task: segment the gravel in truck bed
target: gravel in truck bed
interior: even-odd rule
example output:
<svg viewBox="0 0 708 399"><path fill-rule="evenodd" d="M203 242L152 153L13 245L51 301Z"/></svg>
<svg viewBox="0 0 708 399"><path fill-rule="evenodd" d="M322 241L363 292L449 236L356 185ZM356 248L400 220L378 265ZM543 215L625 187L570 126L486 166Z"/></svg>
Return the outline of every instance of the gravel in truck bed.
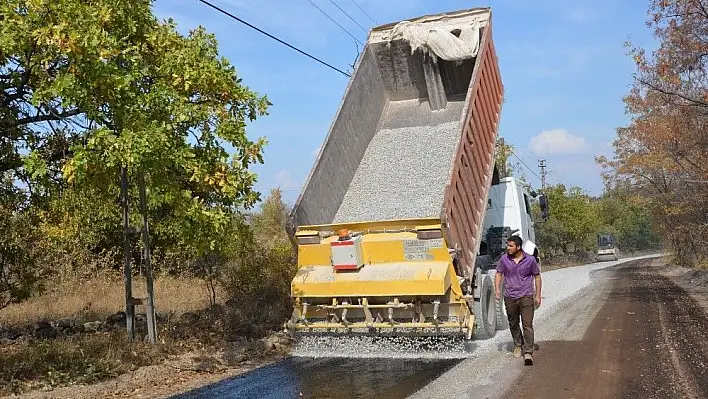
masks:
<svg viewBox="0 0 708 399"><path fill-rule="evenodd" d="M338 223L409 218L439 217L442 208L446 186L453 163L454 152L461 133L459 122L450 122L432 126L422 126L380 130L372 139L351 182L333 222Z"/></svg>

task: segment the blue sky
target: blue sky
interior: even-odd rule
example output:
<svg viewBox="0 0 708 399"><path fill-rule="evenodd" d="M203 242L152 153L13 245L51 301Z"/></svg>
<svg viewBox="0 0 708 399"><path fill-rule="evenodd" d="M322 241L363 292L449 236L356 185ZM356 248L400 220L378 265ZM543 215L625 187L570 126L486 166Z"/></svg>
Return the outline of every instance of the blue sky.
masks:
<svg viewBox="0 0 708 399"><path fill-rule="evenodd" d="M499 134L515 146L520 159L538 175L538 159L547 158L549 183L576 185L593 194L602 193L602 182L593 156L612 153L611 144L617 127L628 122L621 99L628 91L634 67L623 46L627 40L644 45L652 45L651 31L645 26L647 1L489 0L483 3L446 0L356 0L376 20L376 24L358 9L351 0L333 0L368 30L373 26L428 14L484 6L492 7L494 36L505 92ZM273 104L268 115L248 126L249 137L266 136L269 142L264 154L265 164L253 168L259 175L258 189L265 194L276 185L283 189L286 201L293 204L314 162L315 154L324 139L342 98L348 78L319 64L194 0L156 0L153 9L159 18L173 17L182 33L201 24L217 36L221 53L234 64L239 75L250 89L267 95ZM341 69L349 69L357 54L357 45L352 38L305 0L213 0L212 3ZM362 42L366 41L367 33L351 21L328 0L312 0ZM540 186L539 179L526 169L525 174L535 188Z"/></svg>

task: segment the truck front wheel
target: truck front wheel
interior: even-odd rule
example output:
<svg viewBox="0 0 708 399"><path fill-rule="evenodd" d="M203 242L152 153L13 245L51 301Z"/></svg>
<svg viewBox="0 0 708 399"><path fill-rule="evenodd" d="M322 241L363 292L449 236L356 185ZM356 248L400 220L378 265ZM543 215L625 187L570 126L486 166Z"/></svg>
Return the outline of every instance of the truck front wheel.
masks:
<svg viewBox="0 0 708 399"><path fill-rule="evenodd" d="M497 302L495 298L494 289L491 277L487 274L482 274L480 294L480 298L474 300L474 309L477 327L475 333L475 339L481 339L490 338L494 337L496 330Z"/></svg>
<svg viewBox="0 0 708 399"><path fill-rule="evenodd" d="M505 289L503 281L500 288L501 292L501 298L496 301L496 330L500 331L508 329L508 318L505 311L504 299L504 295Z"/></svg>

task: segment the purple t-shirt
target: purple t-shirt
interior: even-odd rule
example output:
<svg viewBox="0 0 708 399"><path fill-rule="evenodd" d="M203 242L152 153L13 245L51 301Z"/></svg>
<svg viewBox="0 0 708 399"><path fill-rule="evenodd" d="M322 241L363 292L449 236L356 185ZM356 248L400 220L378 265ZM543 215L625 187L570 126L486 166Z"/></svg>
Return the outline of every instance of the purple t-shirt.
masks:
<svg viewBox="0 0 708 399"><path fill-rule="evenodd" d="M534 276L540 274L540 269L534 257L524 252L524 257L517 265L508 254L502 256L497 267L496 272L504 275L504 288L505 292L504 296L513 299L518 299L525 296L532 296L534 293Z"/></svg>

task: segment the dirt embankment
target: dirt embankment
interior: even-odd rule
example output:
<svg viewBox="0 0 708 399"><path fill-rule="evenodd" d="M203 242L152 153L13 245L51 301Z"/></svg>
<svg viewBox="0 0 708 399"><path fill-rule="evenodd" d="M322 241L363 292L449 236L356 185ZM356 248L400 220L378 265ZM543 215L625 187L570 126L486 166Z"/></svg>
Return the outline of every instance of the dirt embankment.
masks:
<svg viewBox="0 0 708 399"><path fill-rule="evenodd" d="M4 396L10 398L43 399L55 398L76 399L107 397L138 398L161 398L184 392L218 381L241 374L262 366L281 360L287 352L290 344L290 338L283 333L277 333L260 340L235 342L198 349L177 355L168 355L161 361L156 364L139 367L134 370L122 374L117 377L93 383L58 383L59 387L55 388L45 382L48 378L51 382L51 370L41 383L36 384L37 388L20 395Z"/></svg>
<svg viewBox="0 0 708 399"><path fill-rule="evenodd" d="M135 371L124 374L116 378L90 385L72 385L50 390L39 390L16 396L7 396L4 398L44 399L69 399L118 398L165 398L248 372L252 370L278 361L282 359L282 355L275 355L265 359L244 361L236 365L228 365L222 358L220 354L207 356L191 354L173 358L159 365L141 367Z"/></svg>

